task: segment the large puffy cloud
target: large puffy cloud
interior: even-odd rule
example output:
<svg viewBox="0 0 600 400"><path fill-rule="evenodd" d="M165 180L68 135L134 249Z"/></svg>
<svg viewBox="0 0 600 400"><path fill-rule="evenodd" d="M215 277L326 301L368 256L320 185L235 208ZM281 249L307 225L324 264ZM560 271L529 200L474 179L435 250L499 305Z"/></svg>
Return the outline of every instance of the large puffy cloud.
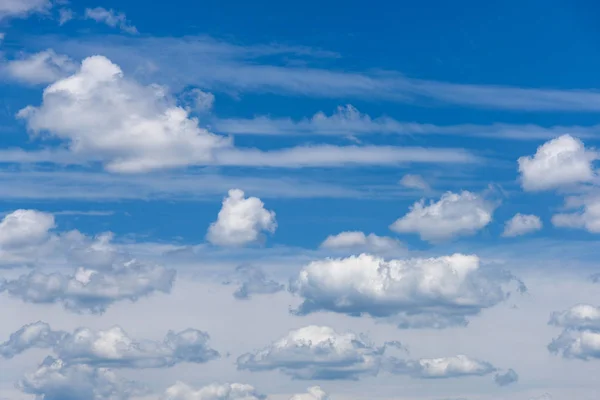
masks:
<svg viewBox="0 0 600 400"><path fill-rule="evenodd" d="M125 300L136 301L140 298L157 292L170 293L175 276L175 271L159 266L148 266L135 261L131 261L109 269L94 269L78 268L74 274L64 274L59 272L49 273L35 271L22 275L16 279L0 281L0 292L5 292L26 302L44 304L61 303L67 310L79 313L103 313L111 305L116 302Z"/></svg>
<svg viewBox="0 0 600 400"><path fill-rule="evenodd" d="M505 223L505 228L502 235L505 237L512 237L524 235L528 233L534 232L540 230L542 227L542 223L539 217L535 215L526 215L518 213Z"/></svg>
<svg viewBox="0 0 600 400"><path fill-rule="evenodd" d="M582 141L567 134L551 140L541 145L533 156L526 156L518 158L519 171L521 175L521 184L526 191L538 191L547 190L578 183L591 181L596 176L591 162L597 158L596 152L586 150Z"/></svg>
<svg viewBox="0 0 600 400"><path fill-rule="evenodd" d="M190 328L180 332L169 331L162 342L132 339L122 328L116 326L106 330L94 330L87 328L78 328L72 333L61 331L53 331L47 323L37 322L25 326L11 335L10 339L0 345L0 354L8 358L32 348L50 348L65 365L78 364L83 364L99 367L124 368L154 368L169 367L182 362L201 363L207 362L218 357L219 353L208 345L209 335L205 332Z"/></svg>
<svg viewBox="0 0 600 400"><path fill-rule="evenodd" d="M47 357L35 372L28 374L18 383L18 387L24 392L45 400L127 400L135 395L140 395L144 393L140 386L130 381L125 380L115 375L111 370L104 368L98 368L87 365L67 365L61 360Z"/></svg>
<svg viewBox="0 0 600 400"><path fill-rule="evenodd" d="M355 380L363 376L375 376L379 371L385 347L375 347L362 338L352 333L339 333L329 327L311 325L306 327L291 331L285 336L266 347L255 352L242 355L237 360L238 369L254 371L278 370L294 379L320 379L324 380L343 379Z"/></svg>
<svg viewBox="0 0 600 400"><path fill-rule="evenodd" d="M167 389L161 399L164 400L263 400L267 396L261 395L252 385L237 383L213 384L197 389L194 388L182 382L178 382Z"/></svg>
<svg viewBox="0 0 600 400"><path fill-rule="evenodd" d="M22 18L34 13L46 13L52 6L51 0L2 0L0 3L0 20L11 17L16 18Z"/></svg>
<svg viewBox="0 0 600 400"><path fill-rule="evenodd" d="M406 374L415 378L424 379L432 379L453 378L467 376L481 376L490 374L497 370L492 364L463 355L452 356L454 357L432 358L425 358L417 360L409 360L409 361L394 359L390 360L388 368L392 373L401 374Z"/></svg>
<svg viewBox="0 0 600 400"><path fill-rule="evenodd" d="M559 326L564 328L563 332L548 345L548 350L553 353L561 355L566 358L574 358L586 360L593 359L600 359L600 307L584 304L578 304L568 309L552 313L549 322L550 325Z"/></svg>
<svg viewBox="0 0 600 400"><path fill-rule="evenodd" d="M51 48L41 52L24 56L10 61L6 64L5 69L9 76L16 80L32 84L44 84L51 83L63 78L76 71L76 65L69 57L55 53Z"/></svg>
<svg viewBox="0 0 600 400"><path fill-rule="evenodd" d="M335 235L330 235L321 243L320 247L324 249L335 250L350 250L354 252L363 252L384 253L402 250L405 248L400 241L394 238L381 236L371 233L367 235L360 231L346 231Z"/></svg>
<svg viewBox="0 0 600 400"><path fill-rule="evenodd" d="M126 78L120 68L105 57L94 56L85 59L76 73L47 87L44 91L42 104L38 107L28 106L19 112L19 117L26 120L28 128L34 132L47 132L56 137L68 141L70 149L73 153L104 162L107 169L120 172L139 172L162 168L209 162L213 159L213 150L231 145L230 140L213 134L199 127L197 119L190 118L187 111L174 105L163 88L156 86L144 86Z"/></svg>
<svg viewBox="0 0 600 400"><path fill-rule="evenodd" d="M354 316L365 315L394 321L402 328L439 328L466 325L469 317L479 314L482 310L496 305L510 295L508 283L516 283L519 291L526 290L525 286L507 271L481 267L478 256L457 254L435 258L394 259L387 261L382 258L367 254L345 258L332 258L312 262L303 268L296 279L290 283L290 290L305 300L294 313L301 315L322 311L330 311Z"/></svg>
<svg viewBox="0 0 600 400"><path fill-rule="evenodd" d="M223 201L222 207L218 214L217 221L213 222L210 226L207 233L207 240L214 244L222 246L242 246L247 244L259 242L262 238L262 232L266 232L273 233L277 227L277 223L275 217L275 212L265 209L264 204L258 197L251 197L245 198L244 191L237 189L233 189L228 192L228 196Z"/></svg>
<svg viewBox="0 0 600 400"><path fill-rule="evenodd" d="M433 241L448 239L455 236L473 235L492 221L492 216L496 206L493 202L486 200L482 196L466 191L459 193L448 192L442 195L439 201L426 204L424 199L415 203L407 214L395 221L390 227L393 231L401 233L418 233L422 240Z"/></svg>

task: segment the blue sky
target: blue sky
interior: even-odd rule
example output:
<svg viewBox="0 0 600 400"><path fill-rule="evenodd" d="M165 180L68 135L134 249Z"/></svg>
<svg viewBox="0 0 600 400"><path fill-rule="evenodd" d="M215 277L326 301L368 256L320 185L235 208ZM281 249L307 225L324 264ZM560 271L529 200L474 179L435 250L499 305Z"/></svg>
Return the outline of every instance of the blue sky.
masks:
<svg viewBox="0 0 600 400"><path fill-rule="evenodd" d="M600 370L600 311L595 302L600 287L594 278L600 229L600 177L597 172L600 99L599 5L591 1L417 2L256 2L181 1L153 4L137 1L0 0L0 305L0 399L38 398L47 400L86 399L253 400L267 394L269 400L384 399L554 400L595 398L594 378ZM89 346L75 351L69 341L86 334Z"/></svg>

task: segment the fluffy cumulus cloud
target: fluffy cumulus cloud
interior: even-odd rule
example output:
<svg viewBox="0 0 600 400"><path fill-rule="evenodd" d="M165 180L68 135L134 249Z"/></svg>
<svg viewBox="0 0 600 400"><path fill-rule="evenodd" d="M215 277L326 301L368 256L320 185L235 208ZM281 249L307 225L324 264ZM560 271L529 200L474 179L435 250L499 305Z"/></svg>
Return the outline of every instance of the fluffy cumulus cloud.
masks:
<svg viewBox="0 0 600 400"><path fill-rule="evenodd" d="M508 369L506 372L502 373L498 373L494 376L494 380L497 385L502 386L507 386L511 384L516 383L519 379L519 377L517 373L512 369Z"/></svg>
<svg viewBox="0 0 600 400"><path fill-rule="evenodd" d="M48 238L50 230L55 227L55 220L53 215L48 213L32 210L18 209L6 215L0 223L0 249L8 249L18 247L24 247L41 243Z"/></svg>
<svg viewBox="0 0 600 400"><path fill-rule="evenodd" d="M34 133L45 132L54 137L67 141L70 151L75 155L103 162L108 170L119 172L140 172L163 168L211 162L214 149L231 146L231 140L213 134L199 127L197 119L189 117L185 109L175 106L163 88L155 85L143 86L125 77L120 68L102 55L85 58L77 72L48 86L44 91L42 104L37 107L29 106L19 111L18 116L26 121L29 129Z"/></svg>
<svg viewBox="0 0 600 400"><path fill-rule="evenodd" d="M345 258L333 258L312 262L304 267L290 286L291 291L302 298L303 302L293 313L303 315L319 311L330 311L354 316L367 315L396 322L400 328L442 328L466 325L470 317L505 300L510 294L510 283L516 284L519 291L526 290L522 282L506 271L481 267L478 256L457 254L435 258L394 259L387 261L382 258L367 254Z"/></svg>
<svg viewBox="0 0 600 400"><path fill-rule="evenodd" d="M585 360L594 359L600 359L600 307L587 304L578 304L566 310L552 313L549 322L550 325L559 326L564 328L563 332L548 345L548 350L553 353L561 355L566 358L573 358Z"/></svg>
<svg viewBox="0 0 600 400"><path fill-rule="evenodd" d="M399 180L399 184L407 188L412 189L421 190L425 191L426 190L430 190L430 186L424 179L422 176L415 174L406 174Z"/></svg>
<svg viewBox="0 0 600 400"><path fill-rule="evenodd" d="M127 300L136 302L139 298L159 292L170 293L175 276L175 271L159 266L149 266L135 261L131 261L122 265L107 269L94 270L81 267L76 270L74 274L64 274L59 272L49 273L34 271L11 280L0 281L0 292L5 292L14 297L19 298L26 302L42 304L60 303L68 310L77 313L90 313L99 314L105 312L107 308L115 302Z"/></svg>
<svg viewBox="0 0 600 400"><path fill-rule="evenodd" d="M518 158L519 171L521 175L521 184L526 191L539 191L553 189L578 183L591 181L595 176L592 162L598 157L594 151L587 150L580 140L567 134L551 140L541 145L533 156L526 156Z"/></svg>
<svg viewBox="0 0 600 400"><path fill-rule="evenodd" d="M160 400L263 400L267 397L258 392L253 386L247 384L235 383L213 384L197 389L194 388L182 382L178 382L167 389Z"/></svg>
<svg viewBox="0 0 600 400"><path fill-rule="evenodd" d="M439 201L426 204L424 199L417 202L411 207L408 213L394 222L389 228L399 233L418 233L422 240L433 241L445 240L457 236L463 236L472 235L490 223L496 206L493 202L487 200L481 196L467 191L459 193L448 192L442 195Z"/></svg>
<svg viewBox="0 0 600 400"><path fill-rule="evenodd" d="M379 371L385 347L375 347L364 339L352 333L339 333L329 327L311 325L300 329L291 331L285 336L266 347L255 352L242 355L237 360L238 369L255 371L278 370L294 379L316 379L325 380L344 379L355 380L363 376L375 376Z"/></svg>
<svg viewBox="0 0 600 400"><path fill-rule="evenodd" d="M330 235L321 243L320 247L324 249L335 250L349 250L355 252L361 252L384 253L402 250L405 248L400 241L394 238L376 235L372 233L366 235L365 233L358 231L347 231L334 235Z"/></svg>
<svg viewBox="0 0 600 400"><path fill-rule="evenodd" d="M136 27L132 25L127 19L125 14L116 11L112 9L107 9L100 7L94 8L89 8L85 10L85 18L93 20L97 22L102 23L114 28L118 28L123 31L129 33L134 34L138 33Z"/></svg>
<svg viewBox="0 0 600 400"><path fill-rule="evenodd" d="M63 78L76 71L77 67L75 63L67 56L57 54L52 48L38 53L26 55L20 58L9 61L5 67L6 73L15 80L31 84L44 84L51 83Z"/></svg>
<svg viewBox="0 0 600 400"><path fill-rule="evenodd" d="M35 13L47 13L52 6L51 0L0 0L0 21L7 18L23 18Z"/></svg>
<svg viewBox="0 0 600 400"><path fill-rule="evenodd" d="M319 386L314 386L307 389L307 393L297 394L291 397L290 400L329 400L330 398L328 394Z"/></svg>
<svg viewBox="0 0 600 400"><path fill-rule="evenodd" d="M79 328L72 333L61 331L53 331L47 323L37 322L25 326L11 335L8 341L0 344L0 355L9 358L32 348L51 349L64 365L83 364L98 367L125 368L153 368L170 367L181 362L204 363L218 357L219 353L208 345L209 337L207 333L192 328L179 332L169 331L164 340L160 342L133 339L121 328L116 326L106 330L94 330L87 328Z"/></svg>
<svg viewBox="0 0 600 400"><path fill-rule="evenodd" d="M254 295L265 294L271 294L279 292L285 289L285 285L268 278L260 268L250 265L241 265L236 268L236 280L239 286L234 293L234 297L240 299L247 299Z"/></svg>
<svg viewBox="0 0 600 400"><path fill-rule="evenodd" d="M23 392L34 395L38 398L48 400L127 400L136 395L141 395L145 392L139 385L116 376L111 370L82 364L74 365L67 365L61 360L47 357L34 373L27 374L17 385Z"/></svg>
<svg viewBox="0 0 600 400"><path fill-rule="evenodd" d="M518 213L505 223L505 228L502 235L505 237L512 237L519 236L534 232L542 229L542 223L539 217L535 215L526 215Z"/></svg>
<svg viewBox="0 0 600 400"><path fill-rule="evenodd" d="M581 204L580 210L572 212L562 213L556 214L552 216L552 224L557 227L576 229L583 229L591 233L600 233L600 197L594 196L587 197L587 196L579 201Z"/></svg>
<svg viewBox="0 0 600 400"><path fill-rule="evenodd" d="M480 376L487 375L496 371L496 369L492 364L463 355L456 355L458 356L439 358L425 358L417 360L403 360L393 359L388 362L390 364L389 368L390 372L398 374L404 374L421 379L433 379L452 378L468 376Z"/></svg>
<svg viewBox="0 0 600 400"><path fill-rule="evenodd" d="M245 198L244 191L237 189L231 189L224 200L216 221L211 224L207 233L207 239L210 243L221 246L240 246L260 242L263 238L262 233L265 232L273 233L277 227L275 216L275 212L265 209L264 204L258 197L251 197Z"/></svg>

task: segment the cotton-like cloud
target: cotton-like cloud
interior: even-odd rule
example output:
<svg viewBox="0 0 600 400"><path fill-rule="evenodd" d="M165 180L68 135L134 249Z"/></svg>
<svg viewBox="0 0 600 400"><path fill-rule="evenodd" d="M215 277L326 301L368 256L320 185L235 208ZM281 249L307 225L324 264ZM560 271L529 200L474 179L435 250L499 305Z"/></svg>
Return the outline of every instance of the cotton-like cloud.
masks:
<svg viewBox="0 0 600 400"><path fill-rule="evenodd" d="M296 279L291 282L290 290L302 298L304 302L293 312L302 315L320 311L329 311L354 316L367 315L396 322L400 328L442 328L467 325L469 318L505 300L511 294L507 286L511 282L516 283L520 291L526 290L523 284L508 272L495 269L481 267L478 256L457 254L435 258L394 259L387 261L382 258L367 254L345 258L332 258L312 262L303 268Z"/></svg>
<svg viewBox="0 0 600 400"><path fill-rule="evenodd" d="M84 364L72 365L67 366L62 360L47 357L34 373L28 374L17 385L23 392L34 395L38 398L46 400L127 400L136 395L144 394L145 392L139 385L116 376L111 370L104 368L98 368Z"/></svg>
<svg viewBox="0 0 600 400"><path fill-rule="evenodd" d="M329 327L311 325L306 327L291 331L285 336L266 347L255 352L242 355L237 360L238 369L256 371L278 370L294 379L308 380L313 379L328 380L343 379L356 380L363 376L372 376L378 373L385 347L375 347L353 333L339 333Z"/></svg>
<svg viewBox="0 0 600 400"><path fill-rule="evenodd" d="M230 146L231 142L225 138L217 136L199 127L196 119L189 117L187 111L172 104L164 89L158 86L143 86L125 77L120 68L102 55L85 58L75 74L51 84L44 91L42 104L38 107L29 106L19 111L18 116L26 121L31 132L47 132L52 136L68 141L71 153L91 159L102 161L107 169L118 172L140 172L163 168L211 162L214 149Z"/></svg>
<svg viewBox="0 0 600 400"><path fill-rule="evenodd" d="M329 400L330 398L328 394L319 386L314 386L307 389L307 393L300 394L296 394L288 400Z"/></svg>
<svg viewBox="0 0 600 400"><path fill-rule="evenodd" d="M262 201L256 197L245 198L244 191L237 189L231 189L224 200L216 221L211 224L207 233L207 240L211 243L222 246L241 246L261 241L263 232L273 233L277 227L277 223L275 217L275 212L266 210Z"/></svg>
<svg viewBox="0 0 600 400"><path fill-rule="evenodd" d="M35 245L40 243L49 237L49 231L55 227L55 220L53 215L48 213L32 210L18 209L4 216L0 224L0 250Z"/></svg>
<svg viewBox="0 0 600 400"><path fill-rule="evenodd" d="M365 233L358 231L347 231L334 235L330 235L321 243L320 247L324 249L337 250L342 250L346 249L355 252L362 252L383 253L402 250L404 249L403 244L398 240L394 238L376 235L372 233L366 235Z"/></svg>
<svg viewBox="0 0 600 400"><path fill-rule="evenodd" d="M0 20L11 18L23 18L35 13L47 13L52 6L51 0L0 0Z"/></svg>
<svg viewBox="0 0 600 400"><path fill-rule="evenodd" d="M474 234L491 222L496 205L479 195L466 191L459 193L446 192L437 202L431 202L427 205L424 198L413 204L408 213L394 222L389 228L399 233L418 233L422 240L433 241L445 240L457 236L466 236Z"/></svg>
<svg viewBox="0 0 600 400"><path fill-rule="evenodd" d="M260 268L250 265L241 265L236 268L237 279L239 286L234 293L234 297L241 299L247 299L254 295L261 294L271 294L279 292L285 289L284 285L268 278Z"/></svg>
<svg viewBox="0 0 600 400"><path fill-rule="evenodd" d="M513 369L508 369L505 373L501 374L502 373L498 373L494 376L494 380L497 385L502 386L507 386L511 384L515 383L519 380L519 376L518 375Z"/></svg>
<svg viewBox="0 0 600 400"><path fill-rule="evenodd" d="M539 217L535 215L527 215L516 213L510 220L506 222L504 231L502 236L507 237L512 237L524 235L528 233L534 232L542 229L542 223Z"/></svg>
<svg viewBox="0 0 600 400"><path fill-rule="evenodd" d="M498 370L491 364L487 362L474 359L464 355L459 355L451 357L412 360L406 361L404 360L392 359L388 367L390 372L397 374L405 374L414 378L425 379L433 379L452 378L468 376L485 376Z"/></svg>
<svg viewBox="0 0 600 400"><path fill-rule="evenodd" d="M93 20L97 22L102 23L114 28L118 28L123 31L132 34L137 34L138 32L135 26L131 25L127 19L124 13L117 12L112 9L107 10L107 9L101 7L91 8L93 9L87 8L85 11L85 18Z"/></svg>
<svg viewBox="0 0 600 400"><path fill-rule="evenodd" d="M69 57L55 53L52 48L38 53L31 54L9 61L4 68L10 77L16 80L31 84L45 84L54 82L67 76L77 70L77 66Z"/></svg>
<svg viewBox="0 0 600 400"><path fill-rule="evenodd" d="M521 183L523 188L528 191L543 191L590 181L596 176L591 163L599 156L594 152L586 149L582 141L566 133L539 146L534 156L526 156L518 158L519 171L521 175Z"/></svg>
<svg viewBox="0 0 600 400"><path fill-rule="evenodd" d="M182 382L178 382L167 389L160 400L262 400L267 397L258 392L253 386L239 383L212 384L199 389L195 389L188 385Z"/></svg>
<svg viewBox="0 0 600 400"><path fill-rule="evenodd" d="M49 304L58 303L63 305L65 309L78 313L86 313L101 314L113 303L126 300L135 301L142 297L160 292L169 294L175 277L175 271L159 266L149 266L135 261L131 261L122 265L107 269L95 269L78 268L74 274L68 275L59 272L49 273L34 271L12 280L0 281L0 292L5 292L26 302L42 304Z"/></svg>
<svg viewBox="0 0 600 400"><path fill-rule="evenodd" d="M563 332L548 345L548 349L551 353L558 354L566 358L575 358L584 360L595 359L600 359L600 307L593 306L588 304L578 304L568 309L552 313L549 322L550 325L559 326L564 328Z"/></svg>
<svg viewBox="0 0 600 400"><path fill-rule="evenodd" d="M600 233L600 198L596 196L589 197L585 197L579 201L582 203L580 211L578 211L567 213L561 213L553 215L551 220L554 226L558 227L576 229L583 229L591 233Z"/></svg>
<svg viewBox="0 0 600 400"><path fill-rule="evenodd" d="M429 184L424 180L422 176L414 174L406 174L399 180L399 184L405 187L410 189L425 190L429 190L430 188Z"/></svg>
<svg viewBox="0 0 600 400"><path fill-rule="evenodd" d="M209 337L207 333L192 328L179 332L169 331L162 342L132 339L122 328L116 326L106 330L94 330L87 328L78 328L72 333L61 331L53 331L48 324L37 322L23 327L11 335L10 339L0 345L0 355L9 358L31 348L51 349L64 365L83 364L96 367L127 368L155 368L170 367L181 362L204 363L219 357L219 353L208 346Z"/></svg>

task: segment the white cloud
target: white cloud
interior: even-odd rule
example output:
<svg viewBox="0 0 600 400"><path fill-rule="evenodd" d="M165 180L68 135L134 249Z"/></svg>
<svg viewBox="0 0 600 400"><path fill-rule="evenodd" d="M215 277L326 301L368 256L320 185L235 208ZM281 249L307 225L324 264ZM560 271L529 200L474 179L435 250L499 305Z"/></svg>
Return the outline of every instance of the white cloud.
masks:
<svg viewBox="0 0 600 400"><path fill-rule="evenodd" d="M71 9L67 8L63 8L59 9L59 25L63 25L67 22L71 20L75 17L75 13Z"/></svg>
<svg viewBox="0 0 600 400"><path fill-rule="evenodd" d="M552 189L590 181L596 176L591 163L598 157L596 153L585 148L584 143L570 135L566 134L542 144L533 156L526 156L518 158L519 171L521 175L521 184L526 191L539 191Z"/></svg>
<svg viewBox="0 0 600 400"><path fill-rule="evenodd" d="M224 200L216 221L211 224L207 233L207 240L211 243L222 246L241 246L261 241L261 236L262 232L266 232L273 233L277 227L275 216L275 212L266 210L262 201L256 197L245 198L244 191L237 189L233 189L228 192L228 196Z"/></svg>
<svg viewBox="0 0 600 400"><path fill-rule="evenodd" d="M507 237L511 237L524 235L528 233L534 232L542 229L542 223L539 217L535 215L526 215L517 213L510 220L505 223L505 228L502 236Z"/></svg>
<svg viewBox="0 0 600 400"><path fill-rule="evenodd" d="M473 235L491 222L496 205L479 195L466 191L459 193L446 192L437 202L431 201L427 206L424 198L413 204L408 213L394 222L389 228L399 233L418 233L422 240L437 241L459 236Z"/></svg>
<svg viewBox="0 0 600 400"><path fill-rule="evenodd" d="M193 88L183 94L183 100L190 105L191 109L197 112L203 113L211 110L213 107L215 101L215 97L212 93L203 91L197 88Z"/></svg>
<svg viewBox="0 0 600 400"><path fill-rule="evenodd" d="M429 184L424 180L422 176L414 174L406 174L400 179L399 184L407 188L411 189L426 190L430 190Z"/></svg>
<svg viewBox="0 0 600 400"><path fill-rule="evenodd" d="M279 292L285 289L284 285L268 278L260 268L250 265L239 265L236 269L237 282L239 286L234 293L234 297L238 299L247 299L258 294L271 294Z"/></svg>
<svg viewBox="0 0 600 400"><path fill-rule="evenodd" d="M314 379L325 380L346 379L355 380L363 376L369 376L378 374L385 347L375 347L353 333L339 333L329 327L313 325L291 331L285 336L266 347L255 352L244 354L237 359L238 368L243 370L258 371L279 370L295 379Z"/></svg>
<svg viewBox="0 0 600 400"><path fill-rule="evenodd" d="M586 197L581 198L582 206L580 211L568 213L561 213L553 215L551 220L554 226L558 227L578 229L584 229L591 233L600 233L600 197L594 196Z"/></svg>
<svg viewBox="0 0 600 400"><path fill-rule="evenodd" d="M52 6L51 0L0 0L0 20L12 17L15 18L23 18L35 13L46 13Z"/></svg>
<svg viewBox="0 0 600 400"><path fill-rule="evenodd" d="M8 61L4 68L9 76L17 80L31 84L44 84L51 83L63 78L76 71L77 67L75 63L67 56L57 54L52 48L38 53L26 55L21 58Z"/></svg>
<svg viewBox="0 0 600 400"><path fill-rule="evenodd" d="M559 326L564 328L563 332L548 345L548 350L552 353L559 354L565 358L575 358L584 360L595 359L600 359L600 307L596 307L588 304L578 304L566 310L552 313L549 322L550 325Z"/></svg>
<svg viewBox="0 0 600 400"><path fill-rule="evenodd" d="M312 262L302 269L297 279L291 283L290 290L302 298L303 302L295 312L300 315L321 311L330 311L355 316L364 315L396 322L400 328L441 328L466 325L469 317L477 315L484 309L491 307L505 300L510 293L505 285L515 280L520 291L526 290L522 283L505 271L480 267L479 257L457 254L436 258L419 258L403 260L393 259L389 261L367 254L345 258L329 259Z"/></svg>
<svg viewBox="0 0 600 400"><path fill-rule="evenodd" d="M497 385L502 386L507 386L515 383L518 382L519 378L518 374L512 369L508 369L505 373L498 373L494 376L494 380Z"/></svg>
<svg viewBox="0 0 600 400"><path fill-rule="evenodd" d="M458 355L453 357L433 358L425 358L414 361L412 360L407 361L395 359L391 360L390 372L398 374L406 374L418 379L430 379L453 378L467 376L480 376L487 375L496 371L496 368L488 362L477 360L464 355Z"/></svg>
<svg viewBox="0 0 600 400"><path fill-rule="evenodd" d="M85 11L85 18L94 20L94 21L102 23L114 28L117 27L121 30L128 33L133 34L137 34L138 32L136 27L130 24L126 17L124 13L117 12L112 9L108 10L101 7L97 7L92 9L88 8Z"/></svg>
<svg viewBox="0 0 600 400"><path fill-rule="evenodd" d="M307 393L300 394L296 394L288 400L329 400L330 398L326 392L319 386L314 386L307 389Z"/></svg>
<svg viewBox="0 0 600 400"><path fill-rule="evenodd" d="M24 392L45 400L127 400L134 395L144 394L139 386L116 376L111 370L103 368L97 368L87 365L76 365L68 366L61 360L48 357L44 361L34 373L28 374L18 383L18 387Z"/></svg>
<svg viewBox="0 0 600 400"><path fill-rule="evenodd" d="M182 362L199 363L205 363L218 357L219 353L208 346L209 334L192 328L179 332L169 331L162 342L158 342L146 340L142 341L131 338L119 325L106 330L94 330L87 328L78 328L72 333L61 331L53 331L48 324L37 322L23 327L11 335L10 339L0 345L0 355L10 358L31 348L51 349L65 365L82 364L98 367L125 368L159 368L170 367Z"/></svg>
<svg viewBox="0 0 600 400"><path fill-rule="evenodd" d="M39 107L27 106L17 115L27 121L28 128L34 132L47 132L54 136L68 141L70 150L74 153L103 161L107 169L118 172L141 172L155 169L182 166L195 163L211 162L215 148L230 146L231 142L225 138L214 135L199 127L196 119L188 117L188 113L182 108L173 106L164 89L157 86L142 86L124 76L120 68L105 57L94 56L84 59L78 72L49 86L44 90L43 101Z"/></svg>
<svg viewBox="0 0 600 400"><path fill-rule="evenodd" d="M267 397L258 392L253 386L245 384L238 383L212 384L199 389L195 389L182 382L178 382L167 389L161 399L164 400L262 400Z"/></svg>
<svg viewBox="0 0 600 400"><path fill-rule="evenodd" d="M381 236L371 233L367 235L360 231L346 231L335 235L330 235L321 243L320 247L324 249L337 250L341 250L346 249L355 252L370 252L379 254L404 250L405 248L399 240L389 237Z"/></svg>
<svg viewBox="0 0 600 400"><path fill-rule="evenodd" d="M50 230L55 227L54 215L34 210L28 210L20 209L10 213L5 216L0 223L0 251L7 249L18 247L23 247L38 244L48 238Z"/></svg>

